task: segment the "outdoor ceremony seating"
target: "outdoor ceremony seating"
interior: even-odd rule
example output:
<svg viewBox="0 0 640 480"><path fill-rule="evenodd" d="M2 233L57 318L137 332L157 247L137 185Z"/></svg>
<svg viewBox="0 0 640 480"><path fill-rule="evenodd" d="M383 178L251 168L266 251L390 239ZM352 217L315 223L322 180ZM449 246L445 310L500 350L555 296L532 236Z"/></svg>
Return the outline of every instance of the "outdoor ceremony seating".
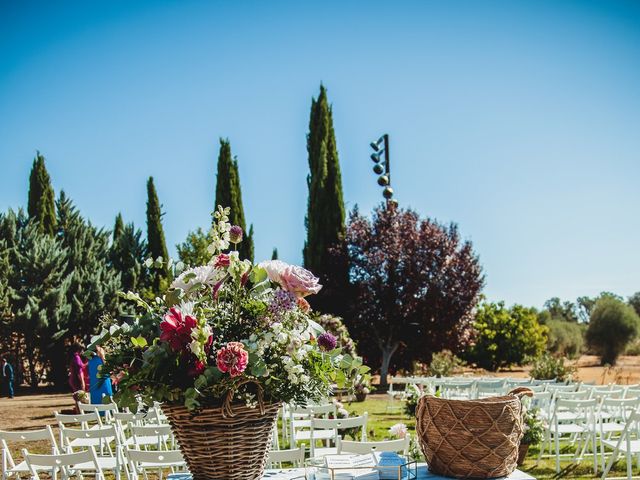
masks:
<svg viewBox="0 0 640 480"><path fill-rule="evenodd" d="M271 450L268 455L268 461L267 465L271 468L282 468L284 463L289 463L296 467L303 467L305 458L305 448L304 444L299 447L295 448L280 450Z"/></svg>
<svg viewBox="0 0 640 480"><path fill-rule="evenodd" d="M366 441L368 416L366 411L362 416L358 416L336 419L321 419L312 418L310 426L310 457L317 457L337 453L337 443L341 437L341 432L347 429L354 430L359 430L360 441ZM315 444L317 439L324 439L327 446L322 448L317 448ZM323 435L316 437L321 432L331 432L326 439ZM333 448L329 443L333 443Z"/></svg>
<svg viewBox="0 0 640 480"><path fill-rule="evenodd" d="M21 444L35 442L49 442L49 451L53 454L58 452L55 438L51 426L47 426L43 429L27 431L0 431L0 443L2 459L2 480L6 480L13 476L19 478L21 474L28 473L31 471L25 459L21 460L16 463L11 453L10 444L17 443Z"/></svg>
<svg viewBox="0 0 640 480"><path fill-rule="evenodd" d="M126 440L127 445L134 445L138 448L148 449L149 446L161 450L170 450L173 446L173 434L169 424L158 424L154 425L148 424L143 426L135 425L130 425L131 438Z"/></svg>
<svg viewBox="0 0 640 480"><path fill-rule="evenodd" d="M126 470L128 480L138 480L140 474L147 480L147 470L154 470L158 472L158 479L163 479L163 470L168 469L173 473L179 470L186 471L186 464L180 450L171 450L153 451L133 449L128 447L124 449L124 454L128 467Z"/></svg>
<svg viewBox="0 0 640 480"><path fill-rule="evenodd" d="M624 428L619 437L615 439L601 439L603 446L613 451L612 452L602 474L602 479L611 478L608 474L611 468L621 454L624 454L626 463L627 473L627 479L630 480L633 476L633 456L640 456L640 413L636 409L629 417L625 423ZM640 461L638 466L640 468Z"/></svg>
<svg viewBox="0 0 640 480"><path fill-rule="evenodd" d="M41 471L48 471L53 480L57 480L58 473L65 480L73 476L80 480L87 471L91 471L97 480L104 480L105 478L98 461L96 453L92 446L87 449L79 452L70 453L38 454L29 453L26 449L23 449L23 454L28 467L33 479L38 479Z"/></svg>
<svg viewBox="0 0 640 480"><path fill-rule="evenodd" d="M80 403L79 408L82 413L88 413L95 412L99 414L103 419L103 423L109 423L113 421L113 413L118 412L118 408L115 403L103 404L88 404Z"/></svg>
<svg viewBox="0 0 640 480"><path fill-rule="evenodd" d="M369 442L365 441L349 441L338 438L337 447L337 454L345 453L362 454L376 452L394 452L405 455L408 453L410 442L410 437L407 435L406 437L398 440L380 441L373 441Z"/></svg>

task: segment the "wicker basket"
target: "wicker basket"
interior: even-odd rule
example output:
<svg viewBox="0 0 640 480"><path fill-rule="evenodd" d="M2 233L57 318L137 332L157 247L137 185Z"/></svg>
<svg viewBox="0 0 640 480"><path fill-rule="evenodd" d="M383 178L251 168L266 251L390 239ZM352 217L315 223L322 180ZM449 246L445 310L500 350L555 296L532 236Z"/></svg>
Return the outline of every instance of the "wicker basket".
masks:
<svg viewBox="0 0 640 480"><path fill-rule="evenodd" d="M243 382L227 393L222 406L203 408L195 413L191 412L181 405L163 405L163 410L167 416L186 462L194 480L257 480L262 478L271 442L271 436L280 406L280 403L264 403L262 386L257 384L258 408L249 408L243 404L233 403L234 391L243 384L252 382Z"/></svg>
<svg viewBox="0 0 640 480"><path fill-rule="evenodd" d="M417 421L416 428L421 447L431 471L439 475L460 478L492 478L508 476L516 469L519 445L523 432L523 417L521 397L532 395L532 391L523 386L512 391L506 396L489 398L478 400L449 400L426 395L420 399L416 412Z"/></svg>

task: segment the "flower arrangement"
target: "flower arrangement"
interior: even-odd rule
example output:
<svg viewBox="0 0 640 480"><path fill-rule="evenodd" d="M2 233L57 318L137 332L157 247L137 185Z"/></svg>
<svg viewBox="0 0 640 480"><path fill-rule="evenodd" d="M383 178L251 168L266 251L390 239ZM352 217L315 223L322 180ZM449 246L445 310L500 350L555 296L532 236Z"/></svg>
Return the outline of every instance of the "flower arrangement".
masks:
<svg viewBox="0 0 640 480"><path fill-rule="evenodd" d="M520 444L533 445L537 445L542 441L544 434L544 427L542 422L538 415L538 409L526 409L524 413L524 422L523 429L524 433Z"/></svg>
<svg viewBox="0 0 640 480"><path fill-rule="evenodd" d="M343 354L336 346L336 338L313 321L306 297L319 292L322 287L317 277L303 268L275 260L253 265L250 261L240 259L237 251L228 249L242 241L242 229L228 224L229 209L218 208L213 215L214 220L208 252L212 255L210 263L180 272L164 295L148 303L138 294L130 292L122 295L135 303L138 313L131 323L120 323L112 318L103 319L103 330L94 343L103 345L107 352L106 368L119 379L119 390L115 397L122 405L133 406L140 397L147 405L154 401L182 403L191 410L220 403L227 392L238 390L234 397L250 406L256 405L256 391L249 383L259 384L267 401L281 401L304 405L310 400L318 401L329 396L334 385L343 388L353 383L355 377L368 371L359 358Z"/></svg>

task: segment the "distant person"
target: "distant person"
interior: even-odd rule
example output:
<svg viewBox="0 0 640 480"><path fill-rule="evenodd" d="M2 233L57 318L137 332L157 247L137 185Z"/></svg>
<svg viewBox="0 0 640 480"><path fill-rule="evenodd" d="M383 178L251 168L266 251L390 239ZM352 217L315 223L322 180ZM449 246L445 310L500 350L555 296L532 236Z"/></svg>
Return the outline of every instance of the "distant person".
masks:
<svg viewBox="0 0 640 480"><path fill-rule="evenodd" d="M83 349L81 345L76 343L70 347L69 372L69 384L72 390L74 400L76 407L76 413L80 413L79 403L89 389L89 381L87 369L87 365L81 356Z"/></svg>
<svg viewBox="0 0 640 480"><path fill-rule="evenodd" d="M5 389L9 398L14 398L14 389L13 385L14 381L14 370L12 366L9 362L7 355L2 358L2 372L3 382L5 385Z"/></svg>
<svg viewBox="0 0 640 480"><path fill-rule="evenodd" d="M111 379L108 375L104 375L101 371L101 367L104 363L104 350L101 346L97 346L96 351L88 361L88 366L91 404L103 404L103 396L111 397L113 395Z"/></svg>

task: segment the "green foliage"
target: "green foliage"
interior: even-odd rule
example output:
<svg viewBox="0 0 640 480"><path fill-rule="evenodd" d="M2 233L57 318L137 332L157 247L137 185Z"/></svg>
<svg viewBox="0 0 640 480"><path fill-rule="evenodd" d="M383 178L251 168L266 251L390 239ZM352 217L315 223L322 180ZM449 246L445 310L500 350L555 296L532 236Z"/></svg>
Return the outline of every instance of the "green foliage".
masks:
<svg viewBox="0 0 640 480"><path fill-rule="evenodd" d="M639 316L640 314L640 292L636 292L636 293L629 297L628 302L634 309Z"/></svg>
<svg viewBox="0 0 640 480"><path fill-rule="evenodd" d="M539 417L539 409L526 409L524 417L524 434L521 440L521 444L532 445L538 445L543 439L545 430L543 422Z"/></svg>
<svg viewBox="0 0 640 480"><path fill-rule="evenodd" d="M344 324L342 318L328 314L321 315L317 315L312 319L322 326L324 330L333 334L338 339L338 344L344 352L354 356L356 355L356 345L351 337L347 328Z"/></svg>
<svg viewBox="0 0 640 480"><path fill-rule="evenodd" d="M50 178L45 165L45 158L37 151L30 174L28 198L28 216L37 223L39 231L50 235L54 234L56 227L56 217L54 201L54 194Z"/></svg>
<svg viewBox="0 0 640 480"><path fill-rule="evenodd" d="M169 258L162 224L162 207L159 201L153 181L153 177L149 177L147 184L147 208L146 212L147 220L147 237L148 253L154 260L160 257L166 262ZM163 267L157 269L152 272L152 288L157 293L161 291L169 275L168 267Z"/></svg>
<svg viewBox="0 0 640 480"><path fill-rule="evenodd" d="M445 377L458 372L465 366L465 362L459 358L450 351L445 349L437 353L433 354L431 362L429 365L429 374L438 377Z"/></svg>
<svg viewBox="0 0 640 480"><path fill-rule="evenodd" d="M589 346L600 355L602 364L615 365L617 358L625 349L630 342L637 336L640 325L640 319L633 308L619 299L611 296L604 296L598 300L592 312L586 335L586 339Z"/></svg>
<svg viewBox="0 0 640 480"><path fill-rule="evenodd" d="M117 215L110 255L112 265L115 270L120 273L120 282L122 290L127 291L140 289L145 287L147 278L144 262L147 256L147 246L140 229L136 229L133 223L124 224L121 215Z"/></svg>
<svg viewBox="0 0 640 480"><path fill-rule="evenodd" d="M545 352L545 353L536 358L530 360L532 367L530 374L532 378L540 380L550 380L565 381L570 379L575 372L575 367L568 365L563 357L555 357Z"/></svg>
<svg viewBox="0 0 640 480"><path fill-rule="evenodd" d="M553 297L545 302L544 307L545 311L548 312L550 318L554 318L561 319L568 322L577 322L578 320L577 308L575 304L569 301L562 301L557 297Z"/></svg>
<svg viewBox="0 0 640 480"><path fill-rule="evenodd" d="M278 249L274 247L272 254L271 260L277 260L278 258Z"/></svg>
<svg viewBox="0 0 640 480"><path fill-rule="evenodd" d="M548 331L548 338L547 347L549 351L554 354L567 357L571 359L579 357L582 352L584 343L584 326L574 322L570 322L559 319L550 319L546 324Z"/></svg>
<svg viewBox="0 0 640 480"><path fill-rule="evenodd" d="M241 258L253 261L253 226L247 231L243 205L241 188L237 158L232 156L230 143L228 139L220 139L220 148L218 160L215 199L215 205L220 205L230 208L229 220L232 225L237 225L241 227L243 231L243 241L239 244L238 249Z"/></svg>
<svg viewBox="0 0 640 480"><path fill-rule="evenodd" d="M186 240L183 243L176 245L178 256L183 263L188 266L194 266L207 264L210 260L212 256L208 251L207 248L211 240L208 235L204 233L202 229L198 228L197 230L188 233Z"/></svg>
<svg viewBox="0 0 640 480"><path fill-rule="evenodd" d="M545 350L547 328L538 324L537 315L535 309L516 305L510 308L505 308L503 301L499 303L485 303L478 309L474 325L477 335L476 341L469 354L478 366L492 371L512 365L521 365L527 356L537 356Z"/></svg>
<svg viewBox="0 0 640 480"><path fill-rule="evenodd" d="M324 288L313 302L314 308L328 313L343 314L345 302L345 287L348 283L347 265L334 261L337 257L329 250L342 244L345 233L345 216L340 167L333 124L332 111L327 98L326 89L321 85L318 99L312 99L307 146L309 170L307 181L309 194L306 221L307 237L303 251L304 265L320 278Z"/></svg>

